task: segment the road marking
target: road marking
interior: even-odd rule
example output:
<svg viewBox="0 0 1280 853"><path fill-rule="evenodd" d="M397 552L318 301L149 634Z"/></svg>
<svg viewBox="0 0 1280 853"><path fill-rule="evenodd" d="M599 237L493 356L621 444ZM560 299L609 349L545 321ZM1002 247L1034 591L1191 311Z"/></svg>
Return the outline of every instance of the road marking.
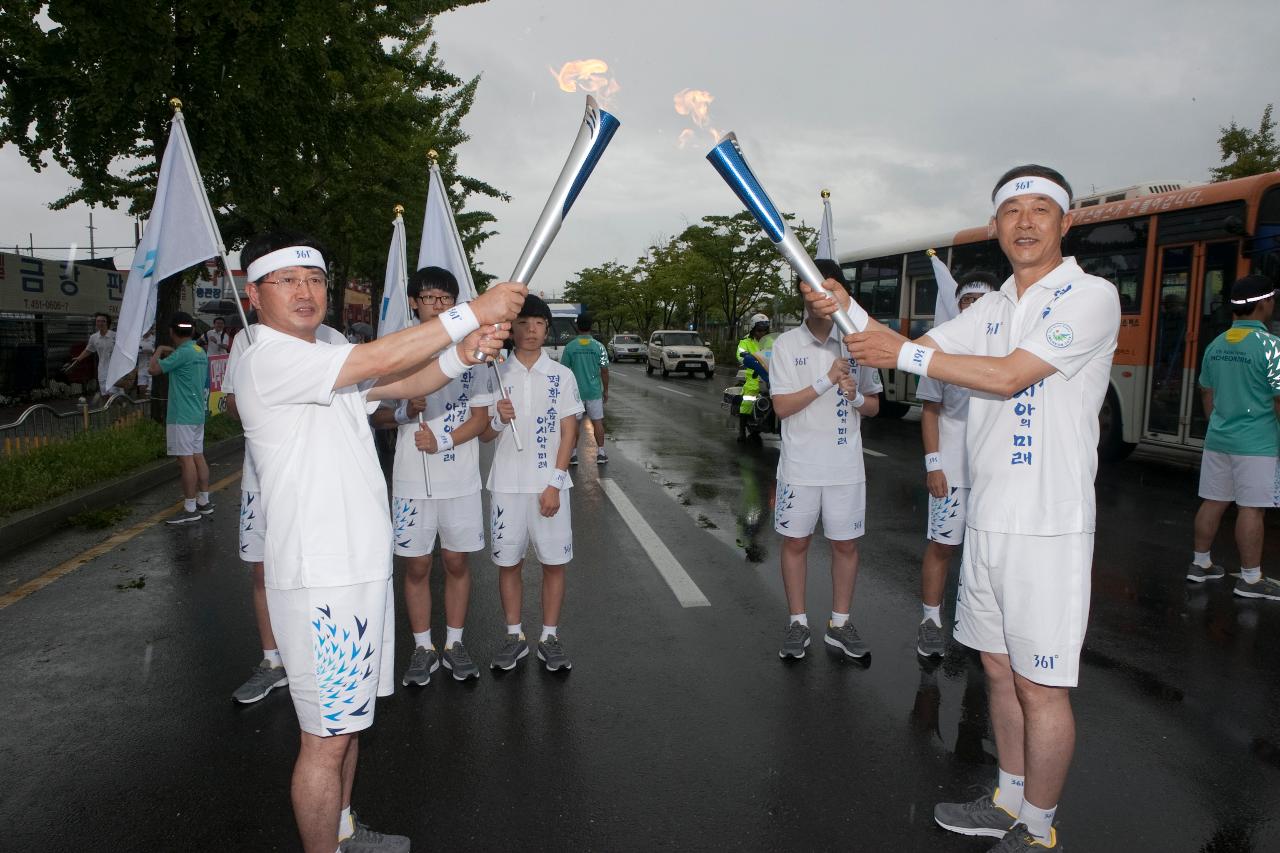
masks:
<svg viewBox="0 0 1280 853"><path fill-rule="evenodd" d="M885 458L887 457L887 454L870 449L864 446L863 449L864 454L874 457Z"/></svg>
<svg viewBox="0 0 1280 853"><path fill-rule="evenodd" d="M691 398L693 398L695 395L669 387L665 385L651 385L651 383L645 383L647 387L655 387L659 389ZM638 378L625 373L621 373L620 376L624 376L628 378Z"/></svg>
<svg viewBox="0 0 1280 853"><path fill-rule="evenodd" d="M599 483L633 533L681 605L686 608L711 606L709 601L649 524L644 519L619 485L610 478L601 478Z"/></svg>
<svg viewBox="0 0 1280 853"><path fill-rule="evenodd" d="M183 506L181 500L130 527L115 534L98 544L36 577L14 590L0 596L0 610L18 602L122 544L131 540L149 528L177 513ZM241 477L241 472L237 471L210 486L210 492L220 491Z"/></svg>

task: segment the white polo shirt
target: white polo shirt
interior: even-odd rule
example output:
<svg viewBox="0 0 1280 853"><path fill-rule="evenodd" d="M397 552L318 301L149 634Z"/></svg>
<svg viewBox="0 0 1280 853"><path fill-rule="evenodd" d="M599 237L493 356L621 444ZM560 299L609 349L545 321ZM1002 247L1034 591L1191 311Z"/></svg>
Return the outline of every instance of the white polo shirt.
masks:
<svg viewBox="0 0 1280 853"><path fill-rule="evenodd" d="M939 419L939 454L948 486L966 488L970 486L970 480L966 436L970 389L925 377L920 380L916 393L918 399L942 404Z"/></svg>
<svg viewBox="0 0 1280 853"><path fill-rule="evenodd" d="M111 358L115 345L116 334L114 330L109 330L105 335L96 331L91 334L86 345L86 349L93 352L97 357L97 374L101 392L105 392L107 388L106 379Z"/></svg>
<svg viewBox="0 0 1280 853"><path fill-rule="evenodd" d="M478 441L473 439L442 453L426 454L416 448L414 436L420 427L416 418L409 423L399 426L393 469L392 494L400 498L427 499L449 499L478 492L481 488ZM425 412L427 427L438 436L455 431L470 418L471 406L477 396L491 398L496 387L493 371L484 364L469 368L443 388L427 396ZM423 462L424 457L428 465L433 493L427 496Z"/></svg>
<svg viewBox="0 0 1280 853"><path fill-rule="evenodd" d="M515 420L503 430L498 439L486 486L492 492L541 494L555 470L561 435L560 420L584 412L576 380L571 370L552 360L544 351L531 369L527 368L511 353L499 367L499 374L515 409ZM478 396L471 402L477 406L490 406L494 413L499 394L495 388L488 395ZM519 429L523 451L517 451L511 433ZM564 489L572 487L571 478L566 477Z"/></svg>
<svg viewBox="0 0 1280 853"><path fill-rule="evenodd" d="M1066 258L1057 268L1026 290L1020 301L1013 277L954 319L934 328L927 335L946 353L1005 357L1015 349L1024 349L1056 368L1057 372L1006 400L976 391L971 393L966 437L972 485L967 526L989 532L1048 536L1095 531L1096 507L1094 480L1097 467L1098 413L1107 392L1120 321L1119 293L1109 281L1085 274L1072 258Z"/></svg>
<svg viewBox="0 0 1280 853"><path fill-rule="evenodd" d="M777 478L786 484L820 486L864 483L866 479L860 431L861 415L836 388L832 388L798 412L782 420L782 444ZM828 372L834 359L849 357L835 326L825 340L819 341L805 323L779 336L773 343L769 372L770 390L773 395L792 393L803 389ZM878 370L859 365L857 369L858 390L865 396L881 393L883 389Z"/></svg>
<svg viewBox="0 0 1280 853"><path fill-rule="evenodd" d="M374 448L368 415L377 404L366 401L372 381L334 390L334 382L354 347L347 343L309 343L261 325L235 368L234 389L249 448L258 471L263 507L269 521L265 537L265 577L268 588L283 589L345 586L382 580L391 577L393 537L386 488Z"/></svg>

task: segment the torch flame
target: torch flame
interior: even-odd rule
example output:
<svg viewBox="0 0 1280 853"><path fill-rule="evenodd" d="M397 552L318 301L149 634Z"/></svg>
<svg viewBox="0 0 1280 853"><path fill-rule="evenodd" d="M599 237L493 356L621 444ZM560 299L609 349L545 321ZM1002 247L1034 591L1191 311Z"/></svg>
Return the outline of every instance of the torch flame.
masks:
<svg viewBox="0 0 1280 853"><path fill-rule="evenodd" d="M581 91L594 95L603 106L607 106L609 101L620 89L620 85L612 78L608 76L609 66L604 60L593 58L565 62L558 71L553 68L548 69L562 91L570 93Z"/></svg>
<svg viewBox="0 0 1280 853"><path fill-rule="evenodd" d="M675 111L682 116L688 116L697 128L707 130L716 142L720 141L722 134L715 128L710 125L710 105L716 99L711 93L705 90L686 88L674 94L673 98ZM686 128L678 137L678 144L682 148L694 140L696 133L691 129Z"/></svg>

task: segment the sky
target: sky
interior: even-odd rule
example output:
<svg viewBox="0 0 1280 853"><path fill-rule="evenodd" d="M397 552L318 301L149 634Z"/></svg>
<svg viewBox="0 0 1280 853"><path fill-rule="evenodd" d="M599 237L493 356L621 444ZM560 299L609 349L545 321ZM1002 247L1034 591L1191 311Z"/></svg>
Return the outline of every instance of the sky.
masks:
<svg viewBox="0 0 1280 853"><path fill-rule="evenodd" d="M532 289L554 296L578 270L612 260L627 264L705 215L736 213L740 204L704 159L714 142L711 129L736 132L748 160L776 204L816 227L821 213L820 189L831 189L838 252L944 233L985 222L995 178L1012 165L1036 161L1062 170L1080 195L1150 180L1205 181L1218 159L1218 129L1233 120L1255 129L1267 102L1280 102L1280 19L1271 0L1244 0L1226 7L1185 0L1011 4L938 2L886 3L814 0L781 4L749 0L492 1L440 15L435 28L444 65L463 78L481 75L475 106L463 125L472 138L459 151L460 169L511 194L511 203L482 199L480 206L498 215L498 232L477 253L480 267L501 279L510 274L561 168L581 122L584 94L562 92L553 73L573 60L603 59L617 88L607 107L622 123L535 277ZM46 207L70 186L68 175L53 167L37 175L10 145L0 150L0 246L88 244L88 210L81 205L58 213ZM123 212L97 211L97 245L132 245L134 224ZM674 95L689 88L713 95L705 128L675 110ZM410 215L420 216L423 200L406 200ZM131 250L115 252L119 267L128 266Z"/></svg>

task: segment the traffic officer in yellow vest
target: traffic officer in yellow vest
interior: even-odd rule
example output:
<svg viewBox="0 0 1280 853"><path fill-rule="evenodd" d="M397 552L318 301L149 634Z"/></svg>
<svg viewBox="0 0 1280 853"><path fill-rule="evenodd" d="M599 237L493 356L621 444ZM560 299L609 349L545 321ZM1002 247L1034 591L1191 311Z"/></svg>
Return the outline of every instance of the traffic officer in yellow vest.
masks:
<svg viewBox="0 0 1280 853"><path fill-rule="evenodd" d="M768 365L761 341L769 334L770 320L765 314L757 313L750 318L751 327L746 337L739 341L736 351L736 357L739 364L746 368L739 414L738 442L745 441L747 437L747 422L753 411L755 401L760 389L760 378L757 372L744 362L745 357L749 354L767 370Z"/></svg>

